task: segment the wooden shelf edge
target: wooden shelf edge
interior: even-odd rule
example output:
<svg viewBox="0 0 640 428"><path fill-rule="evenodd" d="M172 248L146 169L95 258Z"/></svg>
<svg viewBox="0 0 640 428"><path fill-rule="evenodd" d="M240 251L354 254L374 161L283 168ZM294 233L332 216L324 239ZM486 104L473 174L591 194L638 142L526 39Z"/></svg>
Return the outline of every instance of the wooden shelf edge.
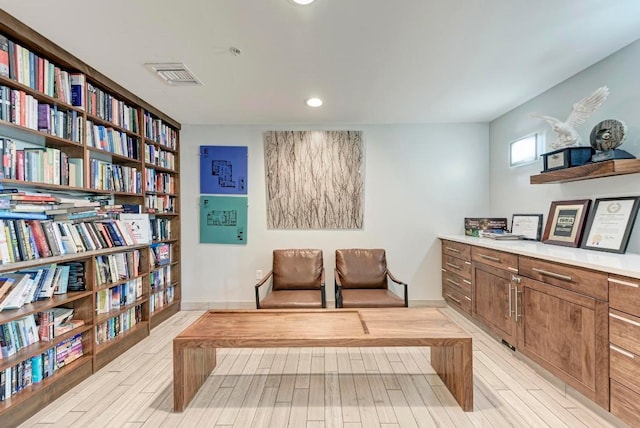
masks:
<svg viewBox="0 0 640 428"><path fill-rule="evenodd" d="M530 177L530 184L541 184L562 183L590 179L627 174L640 173L640 159L622 159L586 164L581 166L557 170L534 175Z"/></svg>

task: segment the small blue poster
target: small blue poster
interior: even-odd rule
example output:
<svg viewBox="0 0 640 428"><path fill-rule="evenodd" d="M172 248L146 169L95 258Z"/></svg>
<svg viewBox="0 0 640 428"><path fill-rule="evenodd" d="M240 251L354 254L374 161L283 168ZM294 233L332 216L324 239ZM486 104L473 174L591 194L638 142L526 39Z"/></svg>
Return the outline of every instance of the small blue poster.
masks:
<svg viewBox="0 0 640 428"><path fill-rule="evenodd" d="M200 146L200 194L247 194L248 147L244 146Z"/></svg>
<svg viewBox="0 0 640 428"><path fill-rule="evenodd" d="M208 196L200 195L200 243L213 243L246 245L247 241L247 217L248 197L220 196Z"/></svg>

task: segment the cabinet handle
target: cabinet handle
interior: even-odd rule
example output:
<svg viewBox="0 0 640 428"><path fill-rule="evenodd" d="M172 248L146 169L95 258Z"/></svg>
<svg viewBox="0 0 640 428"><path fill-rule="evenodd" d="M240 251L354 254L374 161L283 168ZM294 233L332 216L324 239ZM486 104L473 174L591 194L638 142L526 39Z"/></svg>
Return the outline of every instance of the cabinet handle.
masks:
<svg viewBox="0 0 640 428"><path fill-rule="evenodd" d="M471 285L471 281L464 279L463 278L463 282L465 282L467 284Z"/></svg>
<svg viewBox="0 0 640 428"><path fill-rule="evenodd" d="M508 306L509 318L513 317L512 316L512 297L511 292L512 294L512 289L511 284L509 284L508 299Z"/></svg>
<svg viewBox="0 0 640 428"><path fill-rule="evenodd" d="M572 281L572 277L567 275L564 275L536 268L532 268L533 271L538 273L558 279L566 281Z"/></svg>
<svg viewBox="0 0 640 428"><path fill-rule="evenodd" d="M460 300L455 298L449 294L446 294L447 297L451 299L456 303L459 305L463 304L462 303Z"/></svg>
<svg viewBox="0 0 640 428"><path fill-rule="evenodd" d="M484 259L485 259L496 262L500 262L500 259L496 257L488 256L489 255L480 254L479 256Z"/></svg>
<svg viewBox="0 0 640 428"><path fill-rule="evenodd" d="M518 290L517 286L514 286L514 291L515 291L514 295L515 299L515 305L514 303L515 308L515 312L514 310L515 316L515 320L516 324L518 322L518 318L519 316L521 317L523 315L519 315L518 310L518 294L520 293Z"/></svg>
<svg viewBox="0 0 640 428"><path fill-rule="evenodd" d="M624 281L612 278L608 278L608 282L610 282L614 283L631 287L638 288L639 286L638 284Z"/></svg>
<svg viewBox="0 0 640 428"><path fill-rule="evenodd" d="M515 268L508 266L507 269L513 272L517 273L519 272L517 268Z"/></svg>
<svg viewBox="0 0 640 428"><path fill-rule="evenodd" d="M471 298L465 295L465 297L464 295L465 299L469 300L470 302L471 300Z"/></svg>
<svg viewBox="0 0 640 428"><path fill-rule="evenodd" d="M635 357L633 354L618 347L611 344L610 345L610 349L617 352L622 354L630 358L634 359Z"/></svg>
<svg viewBox="0 0 640 428"><path fill-rule="evenodd" d="M460 250L457 249L452 247L446 247L447 250L455 253L460 253Z"/></svg>
<svg viewBox="0 0 640 428"><path fill-rule="evenodd" d="M462 287L461 284L458 283L449 278L447 278L446 281L456 286L461 287Z"/></svg>
<svg viewBox="0 0 640 428"><path fill-rule="evenodd" d="M640 327L640 323L626 318L612 313L608 313L611 318L614 318L624 322L635 326Z"/></svg>
<svg viewBox="0 0 640 428"><path fill-rule="evenodd" d="M446 265L454 269L461 270L463 269L460 266L447 262Z"/></svg>

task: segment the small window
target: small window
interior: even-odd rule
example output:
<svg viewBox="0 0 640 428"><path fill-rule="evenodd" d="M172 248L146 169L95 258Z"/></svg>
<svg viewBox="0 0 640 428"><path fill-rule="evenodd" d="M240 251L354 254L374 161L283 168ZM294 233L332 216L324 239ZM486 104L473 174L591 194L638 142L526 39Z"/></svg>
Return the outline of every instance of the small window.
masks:
<svg viewBox="0 0 640 428"><path fill-rule="evenodd" d="M538 153L537 134L533 134L519 139L510 143L510 166L517 166L529 163L535 161L538 157Z"/></svg>

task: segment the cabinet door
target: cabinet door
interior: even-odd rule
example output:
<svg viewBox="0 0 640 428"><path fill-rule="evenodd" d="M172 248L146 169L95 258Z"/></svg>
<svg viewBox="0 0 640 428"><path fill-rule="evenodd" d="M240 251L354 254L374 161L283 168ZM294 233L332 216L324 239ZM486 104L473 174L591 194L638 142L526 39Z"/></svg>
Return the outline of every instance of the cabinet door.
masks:
<svg viewBox="0 0 640 428"><path fill-rule="evenodd" d="M474 316L486 325L496 334L509 343L515 346L515 342L516 326L513 317L512 292L511 273L485 265L474 263L473 268L473 279L474 287L473 308Z"/></svg>
<svg viewBox="0 0 640 428"><path fill-rule="evenodd" d="M518 350L540 364L570 385L603 407L608 409L608 356L607 303L574 292L522 277L518 290L518 311L516 315L518 328Z"/></svg>

